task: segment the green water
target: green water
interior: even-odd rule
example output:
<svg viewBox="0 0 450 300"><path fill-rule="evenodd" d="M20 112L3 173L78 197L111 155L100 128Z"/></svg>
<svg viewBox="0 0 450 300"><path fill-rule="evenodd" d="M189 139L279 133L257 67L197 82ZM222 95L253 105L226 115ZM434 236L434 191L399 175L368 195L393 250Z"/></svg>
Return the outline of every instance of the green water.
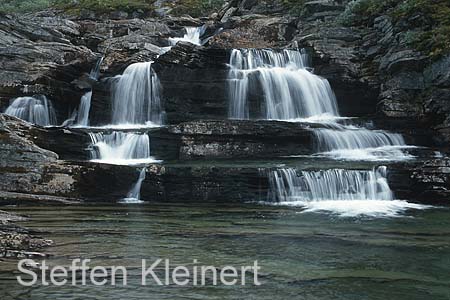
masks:
<svg viewBox="0 0 450 300"><path fill-rule="evenodd" d="M91 258L96 266L125 265L129 271L128 286L45 286L21 287L16 280L17 271L16 261L6 260L0 263L0 299L230 299L450 299L450 209L432 209L407 212L402 218L341 218L326 214L302 213L301 208L273 207L253 205L231 206L198 206L145 204L140 205L87 206L51 207L8 207L2 209L30 216L30 220L20 224L29 228L42 231L41 235L56 242L46 251L52 255L46 261L52 265L68 265L73 258ZM140 259L153 260L157 258L167 258L175 265L190 265L195 258L202 264L219 266L232 265L250 265L257 259L261 267L261 286L158 286L140 286Z"/></svg>

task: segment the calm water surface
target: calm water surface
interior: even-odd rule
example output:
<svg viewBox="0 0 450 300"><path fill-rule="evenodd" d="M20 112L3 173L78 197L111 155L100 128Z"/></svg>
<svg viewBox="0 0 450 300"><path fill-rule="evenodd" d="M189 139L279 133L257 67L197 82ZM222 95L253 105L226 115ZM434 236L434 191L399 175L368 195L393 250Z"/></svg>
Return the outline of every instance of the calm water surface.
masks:
<svg viewBox="0 0 450 300"><path fill-rule="evenodd" d="M46 251L52 255L46 261L52 265L69 265L74 258L91 258L96 266L125 265L129 271L128 286L47 286L21 287L14 278L18 274L16 261L8 260L0 262L0 299L230 299L436 299L450 299L450 209L432 209L406 212L401 218L343 218L327 214L307 213L296 207L271 207L258 205L212 206L145 204L140 205L82 206L58 207L47 206L31 207L7 207L6 210L30 216L30 220L20 224L29 228L41 231L41 235L56 242ZM212 286L204 287L184 286L140 286L140 259L154 260L158 258L169 258L173 265L191 265L194 258L200 263L219 267L227 265L250 265L257 259L262 268L261 286Z"/></svg>

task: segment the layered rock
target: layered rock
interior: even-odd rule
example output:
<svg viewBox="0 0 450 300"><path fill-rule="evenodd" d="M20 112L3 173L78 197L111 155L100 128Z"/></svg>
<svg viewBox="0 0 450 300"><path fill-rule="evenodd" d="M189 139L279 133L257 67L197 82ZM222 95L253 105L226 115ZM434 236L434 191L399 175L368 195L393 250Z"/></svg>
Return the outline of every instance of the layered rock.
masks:
<svg viewBox="0 0 450 300"><path fill-rule="evenodd" d="M1 37L0 58L0 106L2 110L8 105L11 98L25 95L44 94L54 101L54 105L57 109L59 122L62 122L67 116L69 108L76 106L83 92L83 88L71 83L84 73L89 71L96 59L96 55L85 47L73 45L69 40L70 36L75 36L79 34L79 26L73 22L58 18L41 18L33 17L29 18L0 15L0 33Z"/></svg>
<svg viewBox="0 0 450 300"><path fill-rule="evenodd" d="M17 222L22 222L27 220L26 218L9 212L0 211L0 258L9 258L11 257L18 258L42 257L46 255L37 251L42 251L43 248L49 246L53 243L51 240L47 240L41 237L35 232L15 224Z"/></svg>

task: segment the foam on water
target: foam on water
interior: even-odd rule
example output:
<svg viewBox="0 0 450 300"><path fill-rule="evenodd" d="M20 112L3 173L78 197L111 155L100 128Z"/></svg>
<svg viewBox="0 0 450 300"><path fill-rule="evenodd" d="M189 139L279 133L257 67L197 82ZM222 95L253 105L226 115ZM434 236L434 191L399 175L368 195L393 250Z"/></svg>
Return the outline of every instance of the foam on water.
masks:
<svg viewBox="0 0 450 300"><path fill-rule="evenodd" d="M133 186L125 198L118 202L120 203L133 204L143 203L144 201L141 200L140 197L141 186L146 177L146 168L142 168L141 170L137 181Z"/></svg>
<svg viewBox="0 0 450 300"><path fill-rule="evenodd" d="M280 205L304 207L306 212L330 212L345 217L353 217L362 215L374 217L391 217L396 216L408 209L424 209L428 207L410 203L406 201L395 200L394 195L389 186L387 179L387 168L383 166L370 170L354 170L334 169L319 171L298 171L292 168L273 170L269 175L270 190L268 196L269 203L273 205Z"/></svg>
<svg viewBox="0 0 450 300"><path fill-rule="evenodd" d="M150 154L150 140L148 135L144 133L145 134L122 132L114 132L106 134L99 132L101 133L90 133L92 144L91 157L92 161L110 164L123 165L135 165L158 162Z"/></svg>
<svg viewBox="0 0 450 300"><path fill-rule="evenodd" d="M315 213L328 213L337 215L341 217L363 217L361 216L378 218L383 217L399 217L404 216L404 213L409 210L422 210L432 208L430 206L412 203L402 200L353 200L349 201L343 200L330 200L326 201L296 202L280 202L276 205L302 207L306 209L302 212L304 213L310 212Z"/></svg>
<svg viewBox="0 0 450 300"><path fill-rule="evenodd" d="M418 147L412 146L384 146L375 148L353 149L339 149L326 152L319 153L314 156L324 156L332 158L337 160L352 161L370 161L375 162L398 161L405 161L410 160L415 158L415 156L404 152L405 149L412 149Z"/></svg>
<svg viewBox="0 0 450 300"><path fill-rule="evenodd" d="M317 152L322 155L328 156L335 159L361 161L359 160L374 161L402 161L414 158L414 156L407 154L403 150L413 147L407 146L403 138L400 134L395 134L380 130L371 130L360 128L340 125L332 129L315 129L314 133L316 137L317 145Z"/></svg>
<svg viewBox="0 0 450 300"><path fill-rule="evenodd" d="M206 27L203 26L199 27L185 27L186 33L183 37L175 38L169 38L169 42L174 46L175 45L180 41L187 42L191 43L195 45L202 45L202 42L201 37L204 33L205 32L205 28Z"/></svg>

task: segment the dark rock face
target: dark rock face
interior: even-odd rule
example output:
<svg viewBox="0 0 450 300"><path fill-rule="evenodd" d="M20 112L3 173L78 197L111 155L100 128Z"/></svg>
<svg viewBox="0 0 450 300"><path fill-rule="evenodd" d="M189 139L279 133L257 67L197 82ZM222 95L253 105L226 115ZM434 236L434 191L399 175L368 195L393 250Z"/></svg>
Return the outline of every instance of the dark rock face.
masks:
<svg viewBox="0 0 450 300"><path fill-rule="evenodd" d="M450 161L446 158L437 158L424 161L413 166L401 164L393 166L388 174L388 179L391 187L399 199L406 199L420 203L436 205L449 205L450 187Z"/></svg>
<svg viewBox="0 0 450 300"><path fill-rule="evenodd" d="M256 168L236 167L196 166L184 166L154 166L148 169L146 178L143 184L141 191L142 197L153 201L174 202L191 202L195 203L208 202L232 202L253 201L266 198L268 183L267 177Z"/></svg>
<svg viewBox="0 0 450 300"><path fill-rule="evenodd" d="M0 103L3 110L11 98L24 95L45 94L54 102L60 123L78 106L80 95L93 88L90 122L95 126L109 123L111 115L110 83L131 64L151 60L163 87L163 102L167 127L149 130L152 155L166 162L147 166L147 176L142 187L142 198L155 201L243 201L266 200L268 188L267 171L285 165L277 160L282 156L310 154L314 152L311 125L280 122L227 120L228 108L227 84L229 53L232 48L271 48L278 49L304 47L313 53L314 73L328 79L336 93L341 115L363 117L373 121L377 126L414 137L407 142L447 149L450 138L450 89L449 56L433 62L406 46L404 30L387 16L381 16L365 27L346 27L338 21L347 1L306 1L301 14L291 15L285 1L230 1L209 20L188 18L132 19L121 11L112 16L113 20L98 19L90 15L70 20L51 14L30 15L23 18L0 16ZM138 178L141 167L107 165L87 162L90 140L86 130L36 127L0 114L0 203L47 201L69 203L80 201L116 201L124 197ZM448 160L443 158L389 165L389 182L398 197L426 203L449 203ZM181 42L163 55L168 37L184 36L183 26L200 26L205 24L208 35L220 28L224 29L203 47ZM249 97L253 119L260 119L263 95L254 91ZM87 74L100 56L104 56L99 80L90 79ZM305 161L297 161L295 167L302 167Z"/></svg>
<svg viewBox="0 0 450 300"><path fill-rule="evenodd" d="M135 179L135 168L84 163L69 163L58 159L61 157L73 158L82 155L86 156L82 140L88 137L75 133L64 132L64 130L48 130L35 127L15 118L0 114L0 203L15 203L22 200L29 201L71 202L93 196L102 190L101 197L108 199L124 197ZM60 152L60 156L56 153L39 147L38 144ZM109 184L113 184L118 188L112 192Z"/></svg>
<svg viewBox="0 0 450 300"><path fill-rule="evenodd" d="M313 154L313 150L312 133L307 126L300 124L281 122L259 121L245 121L201 121L181 124L170 128L169 132L181 136L181 146L179 152L179 159L194 159L227 158L252 158L275 157L292 155Z"/></svg>
<svg viewBox="0 0 450 300"><path fill-rule="evenodd" d="M226 87L226 78L228 73L226 66L228 53L224 50L209 50L186 43L178 43L171 51L163 55L157 60L153 66L161 82L163 89L163 97L167 123L172 124L193 120L206 119L223 119L227 118L228 110L228 105Z"/></svg>
<svg viewBox="0 0 450 300"><path fill-rule="evenodd" d="M58 118L61 122L65 119L69 107L76 106L83 92L80 88L70 83L80 77L84 72L88 72L97 57L87 48L73 45L67 38L66 34L71 35L78 35L79 26L73 22L56 18L20 18L0 16L0 32L2 44L0 48L0 108L4 109L8 105L11 98L25 95L42 94L46 95L53 101L58 113Z"/></svg>

